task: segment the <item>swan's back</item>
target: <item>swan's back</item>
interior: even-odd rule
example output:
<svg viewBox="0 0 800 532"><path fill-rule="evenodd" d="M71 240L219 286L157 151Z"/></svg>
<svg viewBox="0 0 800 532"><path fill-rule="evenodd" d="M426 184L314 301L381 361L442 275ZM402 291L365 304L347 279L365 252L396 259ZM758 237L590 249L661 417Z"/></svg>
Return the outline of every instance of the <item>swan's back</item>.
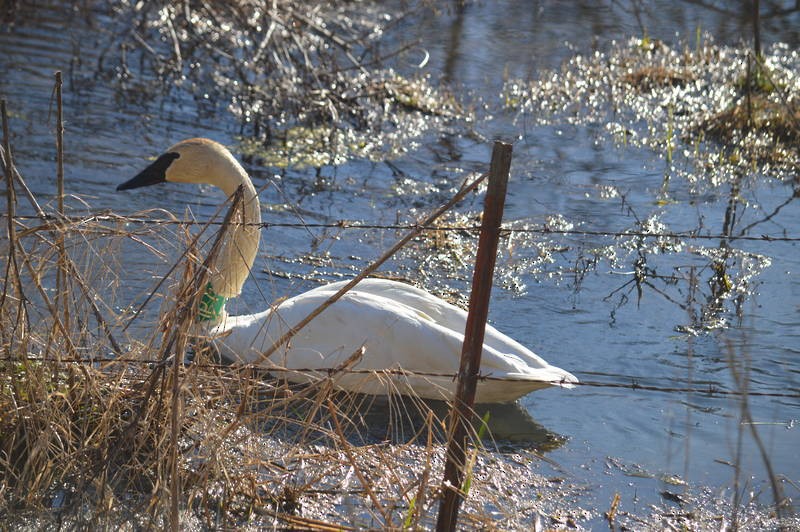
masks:
<svg viewBox="0 0 800 532"><path fill-rule="evenodd" d="M366 350L353 369L375 371L340 375L336 380L338 387L364 393L385 394L393 389L431 399L451 399L455 385L452 375L458 372L467 312L424 291L406 284L382 279L365 279L318 316L266 361L260 361L266 366L303 370L336 368L362 346ZM486 379L479 380L476 402L510 402L531 391L553 385L569 386L578 380L567 372L551 365L517 342L487 324L480 374ZM272 343L347 283L339 282L317 288L283 302L277 308L249 316L228 317L214 332L221 333L219 347L226 356L246 362L257 362ZM310 381L314 378L295 371L289 375L290 380ZM409 374L384 373L380 370L401 370Z"/></svg>

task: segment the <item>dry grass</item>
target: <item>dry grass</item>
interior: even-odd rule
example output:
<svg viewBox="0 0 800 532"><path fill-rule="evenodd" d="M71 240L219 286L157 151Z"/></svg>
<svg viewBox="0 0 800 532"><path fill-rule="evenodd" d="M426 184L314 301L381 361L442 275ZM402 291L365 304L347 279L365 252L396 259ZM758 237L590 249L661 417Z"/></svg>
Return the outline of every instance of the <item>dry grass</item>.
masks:
<svg viewBox="0 0 800 532"><path fill-rule="evenodd" d="M680 86L694 79L694 74L688 71L670 68L663 65L647 65L624 74L620 80L634 87L638 90L645 91L660 87L669 86Z"/></svg>
<svg viewBox="0 0 800 532"><path fill-rule="evenodd" d="M783 105L770 100L761 93L757 93L748 98L742 98L723 111L711 117L701 126L708 134L725 142L731 142L748 131L752 131L771 136L777 144L796 145L800 142L800 109L789 110Z"/></svg>
<svg viewBox="0 0 800 532"><path fill-rule="evenodd" d="M191 246L178 279L171 279L174 298L149 337L119 340L131 350L116 354L114 335L119 335L126 317L107 300L95 309L99 294L92 290L85 296L77 286L103 286L103 278L118 283L112 258L124 240L143 239L143 231L131 232L100 222L53 223L36 219L30 225L16 224L14 244L4 240L4 254L10 257L2 289L0 388L0 512L8 519L26 510L55 513L59 518L93 523L127 516L141 520L145 515L154 526L182 521L190 514L212 526L219 522L233 525L272 516L286 524L311 525L299 501L321 488L336 492L343 467L359 478L354 490L371 496L363 518L376 525L397 521L392 501L406 501L402 494L386 491L389 487L416 494L419 483L403 484L410 473L394 471L392 453L432 451L434 419L429 418L407 444L389 450L361 435L365 428L358 414L367 399L334 393L331 380L300 389L248 369L215 365L212 351L195 344L193 364L183 363L191 338L193 299L198 280ZM60 292L52 296L59 270L68 272ZM50 243L63 240L68 253L60 254ZM88 255L79 262L74 257L83 251Z"/></svg>

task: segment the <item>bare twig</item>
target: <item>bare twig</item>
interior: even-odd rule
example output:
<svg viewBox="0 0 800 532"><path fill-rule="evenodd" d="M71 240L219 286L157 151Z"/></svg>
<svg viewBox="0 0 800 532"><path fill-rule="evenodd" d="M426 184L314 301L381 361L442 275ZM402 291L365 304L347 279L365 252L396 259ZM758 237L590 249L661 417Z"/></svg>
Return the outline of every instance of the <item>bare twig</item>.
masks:
<svg viewBox="0 0 800 532"><path fill-rule="evenodd" d="M5 154L4 174L6 181L7 223L7 234L9 242L9 256L6 266L4 288L0 303L4 309L8 293L9 281L13 279L17 292L16 296L18 300L16 318L14 327L22 333L18 336L25 342L26 334L26 324L27 316L25 304L25 297L20 278L19 266L17 260L18 243L14 218L16 202L16 197L14 185L13 159L10 146L10 137L6 104L6 99L1 99L0 104L0 114L2 119L3 139L3 150ZM8 346L9 352L12 346Z"/></svg>
<svg viewBox="0 0 800 532"><path fill-rule="evenodd" d="M63 136L64 132L63 121L62 80L62 73L58 70L55 74L55 95L57 107L56 122L56 152L57 212L61 218L64 214L64 160ZM60 232L56 237L56 245L58 252L58 266L56 280L55 307L62 309L62 320L66 329L70 330L70 320L69 305L66 298L67 282L67 265L68 259L64 239L64 233Z"/></svg>
<svg viewBox="0 0 800 532"><path fill-rule="evenodd" d="M740 409L742 424L747 426L755 443L766 470L772 491L776 514L779 520L778 526L782 530L789 530L781 523L787 512L786 507L787 502L777 475L775 474L769 454L761 438L756 424L753 420L750 410L748 398L752 395L749 391L749 377L739 371L738 366L739 362L734 355L733 346L729 343L727 347L728 359L728 367L741 394Z"/></svg>

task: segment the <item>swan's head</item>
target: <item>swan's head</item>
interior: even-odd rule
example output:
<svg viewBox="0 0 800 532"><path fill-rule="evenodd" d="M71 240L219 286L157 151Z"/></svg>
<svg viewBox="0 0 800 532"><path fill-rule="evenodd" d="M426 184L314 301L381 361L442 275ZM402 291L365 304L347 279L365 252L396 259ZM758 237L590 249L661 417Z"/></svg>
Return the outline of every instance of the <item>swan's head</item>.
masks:
<svg viewBox="0 0 800 532"><path fill-rule="evenodd" d="M218 186L230 196L247 176L245 172L227 148L217 142L203 138L194 138L181 141L170 148L137 175L117 187L117 191L133 189L165 182L207 184Z"/></svg>
<svg viewBox="0 0 800 532"><path fill-rule="evenodd" d="M204 184L217 186L229 197L241 189L243 203L242 218L233 218L232 223L221 250L216 258L216 268L211 274L212 297L230 298L239 294L252 266L258 249L261 218L257 192L246 172L224 145L207 139L195 138L182 141L171 147L137 175L117 187L118 191L139 188L165 182Z"/></svg>

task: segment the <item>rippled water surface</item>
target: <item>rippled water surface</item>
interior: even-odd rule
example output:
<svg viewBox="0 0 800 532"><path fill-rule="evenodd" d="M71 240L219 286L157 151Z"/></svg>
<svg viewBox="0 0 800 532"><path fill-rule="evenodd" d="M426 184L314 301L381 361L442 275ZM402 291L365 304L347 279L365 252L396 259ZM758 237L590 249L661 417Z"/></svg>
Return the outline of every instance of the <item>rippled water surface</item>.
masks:
<svg viewBox="0 0 800 532"><path fill-rule="evenodd" d="M783 483L786 495L798 499L800 429L800 241L747 241L736 246L769 258L772 263L750 281L752 292L737 306L728 304L720 316L728 325L692 334L684 332L691 322L686 289L670 290L670 300L655 290L620 289L630 278L631 260L618 266L602 261L582 277L573 275L575 254L554 252L553 265L514 271L515 264L538 253L538 238L567 249L593 249L615 244L610 237L537 233L501 250L501 271L509 274L494 291L490 317L494 325L584 381L659 388L584 386L571 390L549 390L525 396L520 402L537 424L504 430L534 434L540 427L567 440L548 454L566 476L591 486L583 497L603 509L616 491L643 505L659 501L661 492L683 489L665 480L675 477L730 495L739 463L739 483L767 503L771 500L765 465L741 416L741 402L738 396L699 393L708 389L737 391L731 367L749 376L750 411L776 474L792 481ZM405 37L420 43L398 59L407 70L430 54L422 71L485 104L490 112L479 110L471 137L431 131L416 140L420 146L390 163L360 160L319 170L250 166L258 186L277 173L281 187L266 186L261 196L267 222L333 223L347 219L382 225L407 220L411 209L427 210L441 202L468 172L486 167L494 138L514 142L514 159L505 215L506 222L540 227L558 215L580 229L592 232L623 230L656 212L676 231L701 227L709 234L721 234L730 192L725 186L694 196L685 183L674 183L675 204L664 206L656 201L666 165L663 153L609 142L597 125L540 125L523 114L503 110L499 102L505 79L535 79L543 69L555 69L575 53L588 53L643 34L671 43L694 42L698 28L713 35L717 43L735 45L748 37L751 23L685 2L653 2L641 10L614 1L597 8L594 2L577 3L567 10L561 3L509 1L468 5L462 13L446 13L400 28ZM235 146L240 127L223 102L208 102L190 90L174 91L156 100L136 101L97 72L114 25L113 17L96 12L91 26L79 10L44 6L0 30L0 95L9 101L16 163L40 201L51 201L54 191L52 75L56 69L65 72L66 186L73 213L109 209L123 214L159 206L182 216L188 203L198 219L212 215L220 198L214 191L171 186L122 195L113 190L167 146L185 137L206 136ZM263 292L278 297L315 286L302 277L331 278L350 275L391 245L399 234L392 231L360 233L313 228L265 229L255 281L251 280L239 309L263 307ZM755 178L747 191L741 226L760 220L796 193L791 182ZM431 288L468 291L467 269L415 270L411 254L392 266ZM800 210L791 200L776 216L752 229L751 235L800 237ZM794 51L800 43L800 15L765 20L765 46L781 41ZM124 256L133 295L153 285L145 271L165 272L169 264L151 264L152 254ZM664 275L677 265L703 267L691 250L654 259ZM320 265L293 259L327 251ZM606 185L621 191L626 201L600 193ZM471 199L462 210L476 212L480 201ZM699 284L708 283L708 270L699 273ZM688 243L716 247L719 240Z"/></svg>

